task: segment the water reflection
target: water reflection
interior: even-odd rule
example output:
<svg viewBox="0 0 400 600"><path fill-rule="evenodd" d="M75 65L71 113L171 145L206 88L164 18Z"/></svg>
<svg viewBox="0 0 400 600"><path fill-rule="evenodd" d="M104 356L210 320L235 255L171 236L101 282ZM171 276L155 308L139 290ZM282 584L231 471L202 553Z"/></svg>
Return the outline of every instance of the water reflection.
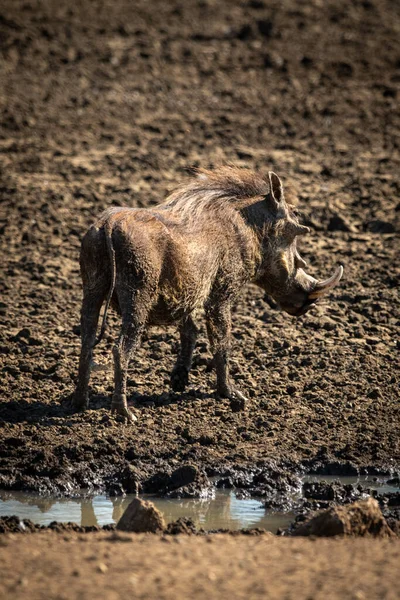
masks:
<svg viewBox="0 0 400 600"><path fill-rule="evenodd" d="M223 528L234 530L243 528L260 527L275 532L278 527L286 526L292 518L292 513L280 513L268 514L259 501L248 499L237 499L234 493L226 490L217 490L216 494L214 499L201 500L182 500L148 497L163 514L167 524L181 517L187 517L193 519L197 526L208 530ZM47 525L53 521L67 522L71 521L85 526L102 525L118 522L123 513L134 496L130 494L124 498L120 497L109 497L102 495L92 497L71 499L42 497L21 492L0 492L0 515L17 515L22 519L30 519L36 523Z"/></svg>
<svg viewBox="0 0 400 600"><path fill-rule="evenodd" d="M182 517L192 518L197 527L207 530L222 529L238 530L236 529L259 527L275 533L279 527L287 527L294 517L293 513L268 513L261 502L251 499L238 499L232 491L217 489L214 498L196 500L190 499L182 500L142 496L151 500L162 513L167 523L174 521ZM118 521L134 496L118 497L109 497L103 494L91 497L67 498L44 497L23 492L12 492L0 491L0 515L16 515L23 519L29 519L36 523L47 525L54 521L75 523L86 526L101 526ZM331 481L340 479L341 483L360 484L377 489L379 493L399 490L398 486L388 485L383 482L370 477L350 477L306 476L303 481Z"/></svg>

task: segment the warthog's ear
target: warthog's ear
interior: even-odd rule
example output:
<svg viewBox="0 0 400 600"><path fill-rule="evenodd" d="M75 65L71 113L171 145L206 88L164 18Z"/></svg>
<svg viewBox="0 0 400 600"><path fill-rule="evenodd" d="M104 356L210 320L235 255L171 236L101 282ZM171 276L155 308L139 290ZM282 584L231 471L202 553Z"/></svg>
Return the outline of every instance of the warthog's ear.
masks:
<svg viewBox="0 0 400 600"><path fill-rule="evenodd" d="M286 222L285 230L289 236L295 237L296 236L302 236L307 234L310 232L310 228L299 224L289 220L289 221Z"/></svg>
<svg viewBox="0 0 400 600"><path fill-rule="evenodd" d="M276 201L278 203L279 203L284 199L283 188L282 183L279 177L273 172L269 172L268 174L270 185L271 194Z"/></svg>
<svg viewBox="0 0 400 600"><path fill-rule="evenodd" d="M295 228L296 235L301 236L310 233L310 229L309 227L298 224L297 225L296 223Z"/></svg>

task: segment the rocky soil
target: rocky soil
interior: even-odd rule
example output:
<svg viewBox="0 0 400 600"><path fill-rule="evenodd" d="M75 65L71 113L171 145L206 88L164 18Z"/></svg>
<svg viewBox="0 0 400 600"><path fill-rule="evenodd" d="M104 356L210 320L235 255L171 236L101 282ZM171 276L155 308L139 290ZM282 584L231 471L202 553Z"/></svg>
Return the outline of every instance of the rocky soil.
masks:
<svg viewBox="0 0 400 600"><path fill-rule="evenodd" d="M179 466L195 465L201 474L229 477L240 468L246 476L267 471L285 482L301 469L337 473L398 471L400 460L400 426L398 392L399 265L400 119L398 108L400 78L399 5L388 0L276 2L261 0L233 0L228 4L211 0L90 2L3 0L0 10L0 197L1 201L0 456L0 488L71 494L83 487L105 488L112 493L134 490L160 472L166 481ZM228 162L264 171L273 169L298 192L304 221L313 231L300 245L313 276L327 277L338 262L344 265L344 280L327 301L298 321L272 308L255 287L246 288L234 312L232 372L249 400L246 412L232 412L228 401L214 397L214 375L206 370L210 356L204 329L196 350L190 388L184 394L172 394L167 386L178 342L174 329L151 329L131 364L129 389L139 420L131 426L110 415L111 372L95 372L92 382L91 411L74 415L68 405L76 377L79 340L80 280L78 266L79 241L87 227L104 208L113 205L148 207L164 198L194 165L210 166ZM96 350L96 362L108 364L119 321L113 316L104 342Z"/></svg>

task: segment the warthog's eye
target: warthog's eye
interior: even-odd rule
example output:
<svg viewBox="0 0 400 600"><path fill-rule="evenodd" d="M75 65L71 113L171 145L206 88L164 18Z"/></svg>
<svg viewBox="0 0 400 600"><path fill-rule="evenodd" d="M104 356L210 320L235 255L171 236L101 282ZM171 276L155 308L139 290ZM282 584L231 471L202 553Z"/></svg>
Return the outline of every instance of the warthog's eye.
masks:
<svg viewBox="0 0 400 600"><path fill-rule="evenodd" d="M299 209L295 205L287 203L287 205L291 215L294 217L297 217L300 213Z"/></svg>

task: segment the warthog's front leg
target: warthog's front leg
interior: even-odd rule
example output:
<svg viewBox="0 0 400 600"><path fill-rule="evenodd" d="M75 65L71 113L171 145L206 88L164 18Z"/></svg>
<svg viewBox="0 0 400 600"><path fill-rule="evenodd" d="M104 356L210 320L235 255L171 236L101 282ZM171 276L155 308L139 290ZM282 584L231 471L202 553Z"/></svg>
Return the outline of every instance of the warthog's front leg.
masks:
<svg viewBox="0 0 400 600"><path fill-rule="evenodd" d="M179 354L175 365L171 375L171 386L174 391L182 392L188 384L189 377L189 373L191 366L193 353L195 346L198 333L198 329L192 317L190 316L183 320L179 327L181 344Z"/></svg>
<svg viewBox="0 0 400 600"><path fill-rule="evenodd" d="M217 391L220 396L231 399L231 405L233 410L243 410L246 402L246 397L232 384L230 376L228 363L230 347L231 325L231 313L230 304L227 303L206 309L206 315L207 331L211 346L214 353L213 364L216 370L217 378Z"/></svg>

